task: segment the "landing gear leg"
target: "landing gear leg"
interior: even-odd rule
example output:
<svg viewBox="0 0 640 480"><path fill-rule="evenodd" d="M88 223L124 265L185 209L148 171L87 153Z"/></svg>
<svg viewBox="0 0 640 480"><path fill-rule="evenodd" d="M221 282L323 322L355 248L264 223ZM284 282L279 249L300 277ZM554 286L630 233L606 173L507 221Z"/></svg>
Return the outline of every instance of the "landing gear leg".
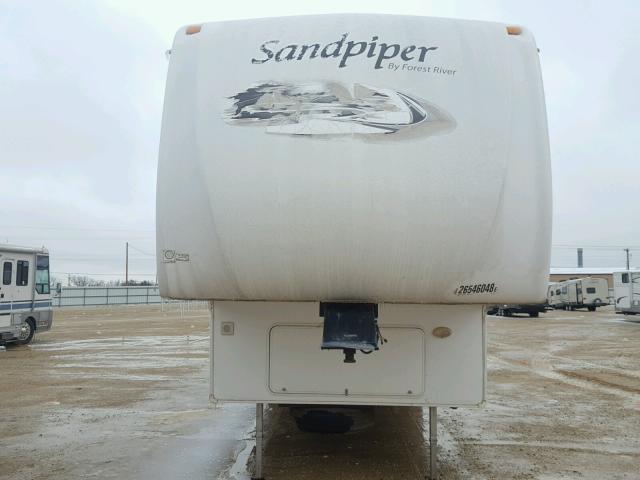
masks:
<svg viewBox="0 0 640 480"><path fill-rule="evenodd" d="M429 419L430 455L430 480L437 480L438 476L437 453L437 407L429 407Z"/></svg>
<svg viewBox="0 0 640 480"><path fill-rule="evenodd" d="M255 473L251 480L264 480L262 473L263 449L263 403L256 403L256 434L255 457Z"/></svg>

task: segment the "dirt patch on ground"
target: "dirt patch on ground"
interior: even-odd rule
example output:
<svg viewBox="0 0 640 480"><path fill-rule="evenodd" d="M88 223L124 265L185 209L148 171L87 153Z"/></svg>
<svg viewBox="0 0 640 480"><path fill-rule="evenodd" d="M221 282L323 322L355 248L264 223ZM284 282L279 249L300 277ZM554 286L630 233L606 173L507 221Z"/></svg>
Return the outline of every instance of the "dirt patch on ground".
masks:
<svg viewBox="0 0 640 480"><path fill-rule="evenodd" d="M569 377L576 378L596 383L606 387L617 388L631 393L640 394L640 379L628 375L615 372L596 371L586 370L568 370L558 369L557 371Z"/></svg>
<svg viewBox="0 0 640 480"><path fill-rule="evenodd" d="M537 319L488 317L489 346L487 404L479 409L440 409L439 435L441 444L439 452L441 479L640 479L640 397L637 390L640 367L640 325L628 323L608 309L598 312L549 312ZM376 428L345 436L311 435L300 433L284 409L272 411L268 422L265 476L270 479L387 479L424 478L428 471L428 425L426 415L420 408L376 409Z"/></svg>
<svg viewBox="0 0 640 480"><path fill-rule="evenodd" d="M0 354L2 381L0 392L0 477L15 480L47 479L183 479L248 478L245 465L251 445L254 406L231 404L213 408L208 401L208 312L204 310L183 312L147 306L57 310L53 330L38 336L31 346L10 348ZM440 468L442 479L640 479L640 326L606 309L596 312L550 312L537 319L488 317L488 385L486 406L478 409L439 409ZM270 480L371 479L423 479L428 471L428 433L426 413L420 408L375 408L373 426L347 435L310 434L299 431L288 409L270 405L266 418L265 476Z"/></svg>
<svg viewBox="0 0 640 480"><path fill-rule="evenodd" d="M31 345L9 347L0 354L2 381L0 398L0 478L23 479L85 478L90 475L96 478L128 478L123 472L131 471L138 457L157 446L163 432L170 438L173 431L182 427L178 418L170 418L169 429L157 424L158 412L180 412L186 407L197 405L206 416L208 404L208 310L188 311L182 314L177 310L143 306L56 311L53 329L37 336Z"/></svg>

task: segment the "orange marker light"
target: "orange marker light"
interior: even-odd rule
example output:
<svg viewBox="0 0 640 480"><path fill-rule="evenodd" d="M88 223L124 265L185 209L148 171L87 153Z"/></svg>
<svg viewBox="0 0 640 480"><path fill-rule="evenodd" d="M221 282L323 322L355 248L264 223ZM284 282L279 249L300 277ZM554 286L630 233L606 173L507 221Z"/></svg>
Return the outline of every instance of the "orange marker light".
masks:
<svg viewBox="0 0 640 480"><path fill-rule="evenodd" d="M187 35L191 35L199 33L201 30L202 25L189 25L191 26L187 26L185 32Z"/></svg>
<svg viewBox="0 0 640 480"><path fill-rule="evenodd" d="M522 28L518 26L507 26L506 29L508 34L511 35L518 35L522 34Z"/></svg>

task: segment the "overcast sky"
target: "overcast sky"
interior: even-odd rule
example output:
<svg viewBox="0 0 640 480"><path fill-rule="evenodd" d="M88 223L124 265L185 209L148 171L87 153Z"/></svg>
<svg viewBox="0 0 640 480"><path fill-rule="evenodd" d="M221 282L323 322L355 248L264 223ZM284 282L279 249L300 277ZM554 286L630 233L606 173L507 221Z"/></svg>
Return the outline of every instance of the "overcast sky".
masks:
<svg viewBox="0 0 640 480"><path fill-rule="evenodd" d="M48 247L52 252L53 271L63 278L65 272L87 273L99 279L124 275L124 242L129 240L132 278L154 279L154 202L158 142L167 62L165 54L178 27L185 24L253 17L342 12L395 13L497 21L525 25L534 32L540 49L550 129L554 190L554 266L574 266L576 245L610 247L584 250L586 266L624 266L623 246L635 248L632 264L640 266L640 165L637 146L640 135L640 64L637 59L640 51L640 4L636 1L405 1L280 1L256 2L83 0L0 1L0 179L0 242Z"/></svg>

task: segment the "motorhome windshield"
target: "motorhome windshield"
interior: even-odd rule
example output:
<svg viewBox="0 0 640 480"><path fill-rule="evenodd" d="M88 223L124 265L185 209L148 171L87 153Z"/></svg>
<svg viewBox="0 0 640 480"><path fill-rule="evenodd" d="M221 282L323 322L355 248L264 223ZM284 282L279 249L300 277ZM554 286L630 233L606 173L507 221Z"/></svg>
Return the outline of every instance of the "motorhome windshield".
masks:
<svg viewBox="0 0 640 480"><path fill-rule="evenodd" d="M36 291L40 294L50 294L49 265L49 256L39 255L36 262L36 277L35 275Z"/></svg>

